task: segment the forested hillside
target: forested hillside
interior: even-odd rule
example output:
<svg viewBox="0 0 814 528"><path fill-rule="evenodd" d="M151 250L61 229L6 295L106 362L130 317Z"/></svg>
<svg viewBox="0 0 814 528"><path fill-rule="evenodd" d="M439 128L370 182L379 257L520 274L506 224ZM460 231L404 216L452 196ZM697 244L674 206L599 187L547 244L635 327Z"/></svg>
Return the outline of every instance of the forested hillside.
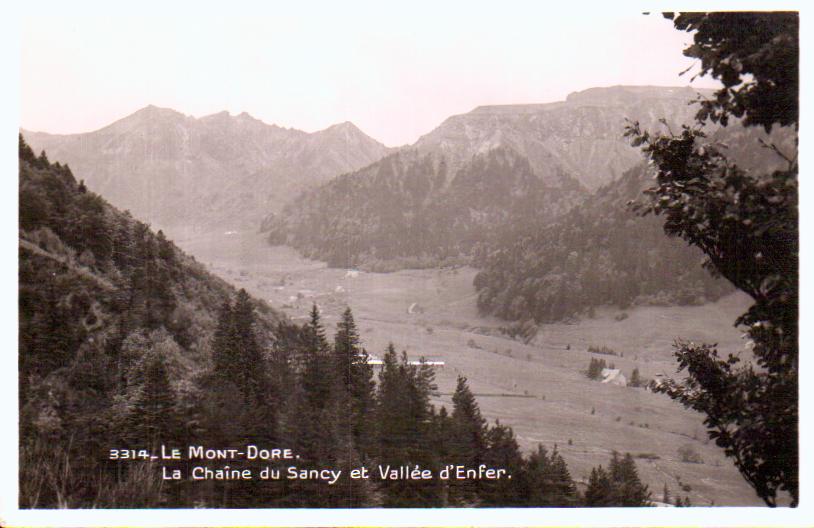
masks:
<svg viewBox="0 0 814 528"><path fill-rule="evenodd" d="M385 351L381 368L375 374L349 309L345 311L330 341L315 305L305 326L292 325L263 303L217 279L150 227L113 208L74 177L68 166L50 162L44 152L37 157L20 136L20 275L19 280L20 508L41 508L467 506L648 506L651 494L639 479L632 457L613 454L607 471L597 467L582 494L556 448L522 455L510 427L486 423L464 377L459 376L450 411L429 404L435 388L433 368L425 363L410 361L392 345ZM257 480L234 477L270 464L242 459L228 460L230 478L197 480L189 478L195 466L225 470L223 464L189 459L187 446L198 445L220 450L250 445L293 450L297 458L276 463L278 469L343 471L332 483L317 478ZM504 469L513 479L440 479L437 472L446 464ZM433 479L409 479L392 477L403 467L432 471ZM183 451L182 459L157 462L151 457L163 445ZM349 480L349 471L362 465L372 469L369 480ZM184 477L167 480L165 468Z"/></svg>
<svg viewBox="0 0 814 528"><path fill-rule="evenodd" d="M498 148L473 158L453 173L449 168L445 157L437 154L424 154L414 150L401 151L355 173L345 175L301 196L286 208L281 215L267 219L264 228L269 230L271 243L292 245L307 256L326 261L333 267L358 267L378 271L412 267L431 267L452 263L468 262L472 254L484 251L498 240L518 236L528 231L532 224L549 220L579 201L585 193L579 182L560 172L556 185L543 182L533 172L527 159L508 148Z"/></svg>
<svg viewBox="0 0 814 528"><path fill-rule="evenodd" d="M142 406L157 406L178 419L173 429L180 435L192 433L199 424L190 409L198 397L192 380L207 367L211 353L211 338L221 306L237 296L237 291L178 249L160 233L153 233L147 225L115 209L75 179L69 166L50 162L44 152L37 158L20 136L19 346L21 453L21 496L25 507L90 505L95 500L109 504L118 500L114 496L96 497L97 492L118 493L103 471L105 450L140 442L134 437L155 426ZM281 316L265 304L244 296L242 302L257 313L254 329L260 342L268 342ZM157 393L144 392L156 382Z"/></svg>
<svg viewBox="0 0 814 528"><path fill-rule="evenodd" d="M733 289L726 281L715 279L701 266L704 259L701 252L678 239L665 237L659 220L652 217L640 218L629 209L628 202L637 199L650 182L644 165L627 172L622 178L599 189L587 200L536 233L508 242L478 262L483 269L475 278L479 310L509 320L533 320L539 322L551 322L588 312L601 305L612 305L623 308L633 304L698 304L714 300Z"/></svg>

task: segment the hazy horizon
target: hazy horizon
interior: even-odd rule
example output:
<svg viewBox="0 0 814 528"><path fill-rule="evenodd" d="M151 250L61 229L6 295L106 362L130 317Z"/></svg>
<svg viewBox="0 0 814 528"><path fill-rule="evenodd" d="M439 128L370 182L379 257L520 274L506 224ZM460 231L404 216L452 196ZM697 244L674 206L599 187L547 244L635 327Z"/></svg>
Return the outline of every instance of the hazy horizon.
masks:
<svg viewBox="0 0 814 528"><path fill-rule="evenodd" d="M659 13L645 16L638 12L552 12L535 5L523 5L523 9L493 11L482 5L436 7L429 17L424 9L397 13L381 6L357 4L339 9L328 5L320 18L298 6L276 6L274 16L249 18L29 18L22 28L22 88L20 126L26 130L66 134L95 131L150 104L199 118L226 110L233 116L245 112L265 123L312 132L348 121L387 146L411 144L450 116L468 112L479 106L505 104L537 104L564 100L567 94L589 88L621 85L686 86L698 65L681 54L692 36L675 30ZM699 78L691 85L696 88L714 87L717 83ZM689 67L695 68L683 77L678 74ZM59 79L60 89L54 91L53 80Z"/></svg>

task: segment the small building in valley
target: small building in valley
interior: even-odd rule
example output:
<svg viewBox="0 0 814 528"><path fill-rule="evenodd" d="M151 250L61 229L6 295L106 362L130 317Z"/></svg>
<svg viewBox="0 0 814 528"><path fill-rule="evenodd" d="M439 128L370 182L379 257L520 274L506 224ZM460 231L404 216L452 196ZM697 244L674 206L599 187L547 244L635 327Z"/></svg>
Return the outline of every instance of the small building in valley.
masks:
<svg viewBox="0 0 814 528"><path fill-rule="evenodd" d="M627 381L624 375L622 374L620 369L615 369L604 368L602 371L602 383L606 383L623 387L627 386Z"/></svg>

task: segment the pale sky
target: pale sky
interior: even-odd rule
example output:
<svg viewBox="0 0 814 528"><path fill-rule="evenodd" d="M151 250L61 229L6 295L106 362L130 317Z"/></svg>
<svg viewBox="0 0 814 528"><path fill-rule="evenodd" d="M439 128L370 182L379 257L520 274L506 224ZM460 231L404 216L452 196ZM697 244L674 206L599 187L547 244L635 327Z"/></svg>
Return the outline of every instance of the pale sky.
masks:
<svg viewBox="0 0 814 528"><path fill-rule="evenodd" d="M413 142L448 117L487 104L537 103L563 100L568 93L590 87L623 84L675 86L688 85L690 74L679 78L678 73L693 63L680 53L692 37L672 29L672 23L655 14L646 17L633 8L628 12L589 9L561 12L548 10L543 2L497 4L427 3L346 2L306 3L299 7L277 3L273 11L239 17L171 13L184 16L160 18L30 17L22 26L21 95L21 127L60 134L96 130L151 103L198 117L225 110L235 114L245 111L264 122L311 131L349 120L371 136L391 147ZM716 86L710 80L698 79L692 86Z"/></svg>

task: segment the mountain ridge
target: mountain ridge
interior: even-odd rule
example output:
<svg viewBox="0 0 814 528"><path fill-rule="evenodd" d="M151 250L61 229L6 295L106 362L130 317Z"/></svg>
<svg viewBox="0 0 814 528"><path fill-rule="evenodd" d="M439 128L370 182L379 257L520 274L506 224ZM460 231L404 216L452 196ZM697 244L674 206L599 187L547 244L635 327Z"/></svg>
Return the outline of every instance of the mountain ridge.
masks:
<svg viewBox="0 0 814 528"><path fill-rule="evenodd" d="M539 104L493 105L479 106L467 113L451 116L430 132L420 137L413 147L421 150L442 152L449 156L452 165L457 168L474 154L502 145L510 147L529 159L536 174L544 180L555 177L558 172L568 172L591 191L619 177L638 163L640 157L623 139L625 119L638 120L647 128L659 127L662 116L674 129L693 122L696 109L690 104L698 96L709 96L711 91L684 87L618 86L596 87L570 93L565 100Z"/></svg>
<svg viewBox="0 0 814 528"><path fill-rule="evenodd" d="M149 105L100 129L84 133L59 135L20 129L35 151L44 150L57 159L63 160L83 175L89 188L105 196L116 206L128 210L177 237L198 231L241 229L256 229L270 210L277 210L300 192L343 173L353 171L379 159L391 150L368 136L352 123L339 123L313 133L267 124L245 112L235 115L225 111L194 118L172 109Z"/></svg>

